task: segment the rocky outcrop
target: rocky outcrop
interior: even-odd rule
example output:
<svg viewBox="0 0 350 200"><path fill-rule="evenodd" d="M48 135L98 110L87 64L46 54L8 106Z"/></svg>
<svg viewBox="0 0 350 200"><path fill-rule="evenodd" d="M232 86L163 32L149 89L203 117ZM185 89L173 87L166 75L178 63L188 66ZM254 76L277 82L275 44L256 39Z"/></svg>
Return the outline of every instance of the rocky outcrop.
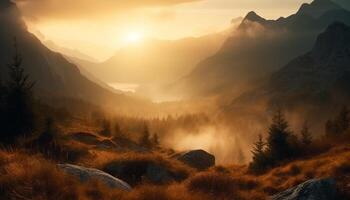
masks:
<svg viewBox="0 0 350 200"><path fill-rule="evenodd" d="M215 165L215 156L203 150L194 150L183 153L175 157L178 159L178 160L190 166L191 167L201 170L204 170L209 168Z"/></svg>
<svg viewBox="0 0 350 200"><path fill-rule="evenodd" d="M314 179L303 183L293 188L287 190L271 197L272 200L333 200L337 199L336 196L336 184L334 180L332 179Z"/></svg>
<svg viewBox="0 0 350 200"><path fill-rule="evenodd" d="M91 168L87 168L80 166L68 164L59 164L58 167L60 169L66 173L77 177L81 181L83 182L95 179L100 181L112 188L120 189L126 191L131 191L132 188L125 182L119 179L114 177L111 175L99 170Z"/></svg>

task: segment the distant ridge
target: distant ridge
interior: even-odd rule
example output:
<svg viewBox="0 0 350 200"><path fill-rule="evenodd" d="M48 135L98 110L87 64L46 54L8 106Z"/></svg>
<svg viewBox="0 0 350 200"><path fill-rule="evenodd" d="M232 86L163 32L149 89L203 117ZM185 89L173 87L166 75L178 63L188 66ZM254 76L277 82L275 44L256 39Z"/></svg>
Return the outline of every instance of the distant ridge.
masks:
<svg viewBox="0 0 350 200"><path fill-rule="evenodd" d="M294 58L308 51L313 45L318 34L325 30L331 23L338 21L350 26L350 11L346 10L330 0L316 0L309 4L303 4L296 13L288 17L275 20L267 20L260 16L254 12L249 12L244 19L238 29L235 30L216 54L200 62L195 69L176 84L177 90L186 90L193 96L209 96L233 91L233 95L240 93L239 88L249 87L252 82L264 78ZM211 83L209 86L203 83L204 76L206 81Z"/></svg>
<svg viewBox="0 0 350 200"><path fill-rule="evenodd" d="M297 13L297 15L302 15L302 14L311 16L315 18L317 18L321 16L326 12L332 10L339 10L343 8L330 0L314 0L312 3L308 4L307 3L303 4Z"/></svg>

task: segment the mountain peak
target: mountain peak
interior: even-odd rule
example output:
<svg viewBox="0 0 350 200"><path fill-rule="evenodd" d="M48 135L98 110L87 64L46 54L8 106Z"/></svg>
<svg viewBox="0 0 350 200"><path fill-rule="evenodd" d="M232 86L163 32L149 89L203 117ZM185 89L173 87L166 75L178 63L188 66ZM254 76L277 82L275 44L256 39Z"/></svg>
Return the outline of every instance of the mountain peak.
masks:
<svg viewBox="0 0 350 200"><path fill-rule="evenodd" d="M302 5L297 13L297 14L302 15L307 15L317 18L324 14L325 13L332 10L338 10L343 8L330 0L315 0L309 4L306 3L302 4Z"/></svg>
<svg viewBox="0 0 350 200"><path fill-rule="evenodd" d="M267 21L265 19L259 16L256 12L252 11L250 12L246 15L246 16L243 21L259 22Z"/></svg>

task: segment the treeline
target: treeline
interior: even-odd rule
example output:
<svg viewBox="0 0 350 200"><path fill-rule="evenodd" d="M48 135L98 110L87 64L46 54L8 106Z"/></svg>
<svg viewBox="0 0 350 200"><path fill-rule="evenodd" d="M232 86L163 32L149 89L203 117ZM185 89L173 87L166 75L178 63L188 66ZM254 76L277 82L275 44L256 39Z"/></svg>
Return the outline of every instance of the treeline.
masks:
<svg viewBox="0 0 350 200"><path fill-rule="evenodd" d="M212 122L208 118L205 114L195 114L183 115L175 117L170 116L161 118L156 118L148 119L133 117L119 116L109 117L104 114L100 112L93 112L90 118L89 123L95 123L96 126L100 127L99 134L103 136L108 137L117 142L120 141L131 140L146 148L158 148L162 137L172 133L177 130L192 132L199 131L202 126Z"/></svg>
<svg viewBox="0 0 350 200"><path fill-rule="evenodd" d="M298 158L307 155L307 152L312 152L315 146L313 145L314 141L307 122L305 122L301 129L299 136L291 131L288 121L285 118L281 110L278 110L274 115L271 123L269 127L266 139L264 139L262 135L259 135L258 140L254 145L252 152L252 161L249 166L250 170L255 173L261 173L285 161ZM343 139L345 136L350 135L349 131L350 125L350 113L348 108L344 106L335 118L327 121L325 125L325 135L318 140L322 143L337 140L338 138Z"/></svg>

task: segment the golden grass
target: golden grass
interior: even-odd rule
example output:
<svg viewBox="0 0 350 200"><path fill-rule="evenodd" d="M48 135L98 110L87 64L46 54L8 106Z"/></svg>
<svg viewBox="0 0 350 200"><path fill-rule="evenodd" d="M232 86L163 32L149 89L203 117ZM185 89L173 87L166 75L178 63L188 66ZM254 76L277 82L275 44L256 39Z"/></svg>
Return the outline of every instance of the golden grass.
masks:
<svg viewBox="0 0 350 200"><path fill-rule="evenodd" d="M8 200L16 199L21 200L53 200L73 200L77 199L82 200L93 200L114 199L122 195L121 191L109 189L101 183L97 181L93 181L85 183L81 183L74 177L65 174L57 168L55 164L48 161L37 155L29 155L23 152L16 152L0 151L0 187L1 199Z"/></svg>
<svg viewBox="0 0 350 200"><path fill-rule="evenodd" d="M177 173L185 173L188 177L185 181L160 185L151 185L146 182L136 187L128 193L110 189L98 181L93 181L86 183L81 183L75 178L61 172L54 163L45 159L39 155L33 155L20 151L0 151L0 193L4 195L4 199L31 199L46 200L50 199L91 200L110 200L114 199L123 200L210 200L219 199L246 200L251 199L258 200L268 199L268 196L287 189L307 180L314 178L334 177L338 181L339 190L346 200L350 198L350 188L348 188L350 177L350 145L342 145L333 148L325 153L309 158L293 161L279 166L260 176L249 174L246 166L216 166L204 172L197 172L176 161L167 158L160 154L125 153L121 154L105 151L93 151L87 156L80 160L81 165L102 169L111 162L153 162L164 166Z"/></svg>

